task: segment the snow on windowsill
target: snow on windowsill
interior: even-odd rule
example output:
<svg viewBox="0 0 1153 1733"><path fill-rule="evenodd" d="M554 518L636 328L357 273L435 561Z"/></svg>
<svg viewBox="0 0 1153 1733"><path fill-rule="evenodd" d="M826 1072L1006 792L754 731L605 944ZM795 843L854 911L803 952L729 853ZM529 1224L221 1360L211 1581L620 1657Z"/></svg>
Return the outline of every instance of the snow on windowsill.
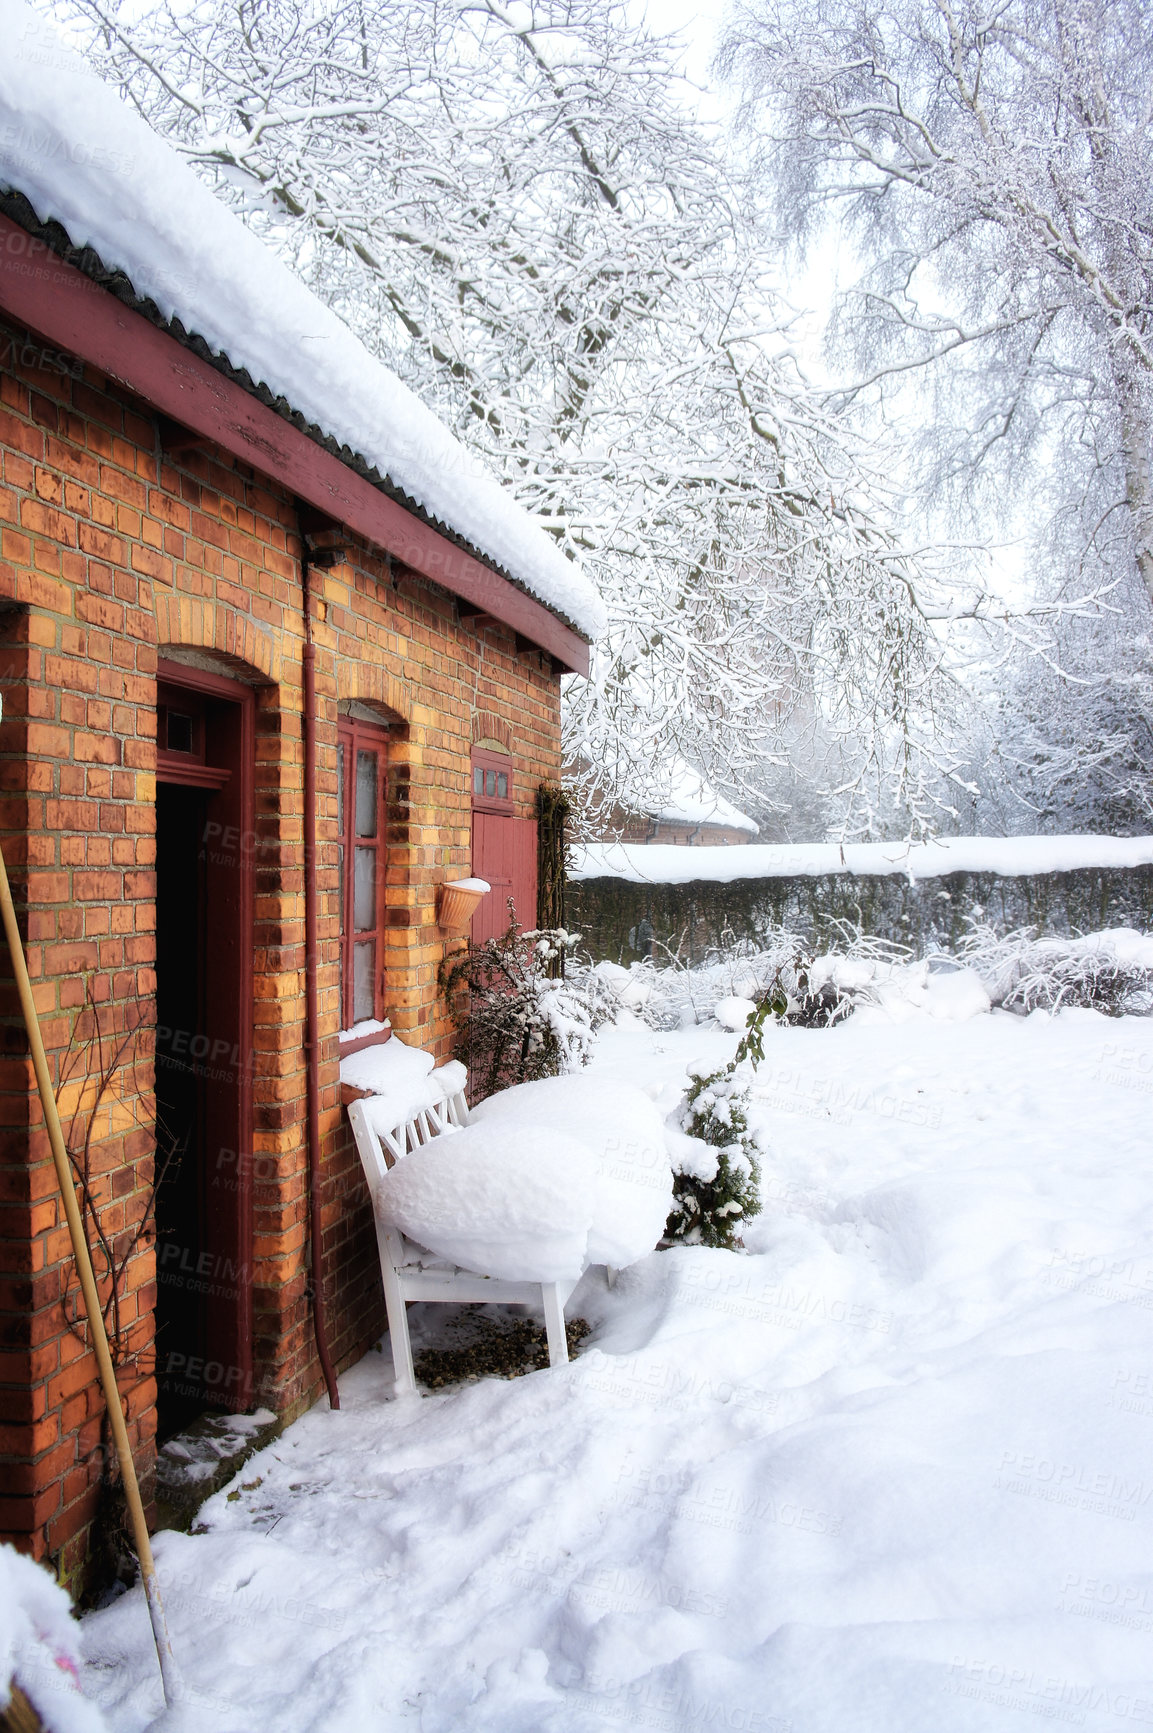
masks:
<svg viewBox="0 0 1153 1733"><path fill-rule="evenodd" d="M354 1041L358 1041L391 1030L390 1019L379 1020L367 1019L354 1024L348 1029L339 1031L338 1039L342 1045Z"/></svg>
<svg viewBox="0 0 1153 1733"><path fill-rule="evenodd" d="M386 1043L369 1046L341 1057L340 1079L344 1101L363 1097L372 1103L370 1117L377 1129L391 1128L463 1090L467 1081L467 1069L455 1059L437 1068L433 1053L409 1045L394 1033Z"/></svg>

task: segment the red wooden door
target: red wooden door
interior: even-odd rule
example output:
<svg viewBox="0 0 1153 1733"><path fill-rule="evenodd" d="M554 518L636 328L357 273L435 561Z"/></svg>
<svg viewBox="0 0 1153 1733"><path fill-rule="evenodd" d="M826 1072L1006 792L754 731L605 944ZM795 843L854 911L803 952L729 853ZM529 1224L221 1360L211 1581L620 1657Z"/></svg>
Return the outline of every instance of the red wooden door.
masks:
<svg viewBox="0 0 1153 1733"><path fill-rule="evenodd" d="M509 922L508 899L513 898L516 921L525 930L536 926L537 879L537 838L535 821L474 809L472 835L472 873L490 883L491 891L481 902L471 923L471 939L474 944L504 934Z"/></svg>
<svg viewBox="0 0 1153 1733"><path fill-rule="evenodd" d="M511 757L478 745L472 753L472 874L487 881L492 889L482 900L471 922L470 937L474 944L503 935L509 924L509 898L513 901L516 923L525 931L537 927L537 829L535 820L516 818L513 764Z"/></svg>

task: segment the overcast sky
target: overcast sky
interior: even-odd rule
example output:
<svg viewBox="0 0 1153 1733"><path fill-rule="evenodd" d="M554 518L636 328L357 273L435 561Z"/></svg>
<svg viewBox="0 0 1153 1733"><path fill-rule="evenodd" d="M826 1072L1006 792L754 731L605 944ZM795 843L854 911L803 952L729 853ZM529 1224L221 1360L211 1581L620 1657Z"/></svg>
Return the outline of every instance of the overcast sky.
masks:
<svg viewBox="0 0 1153 1733"><path fill-rule="evenodd" d="M643 19L654 34L661 36L677 33L683 40L683 65L688 78L697 86L709 86L712 82L708 70L715 48L718 29L727 8L724 0L701 4L701 0L633 0L632 11L637 19ZM709 90L703 90L697 107L706 118L716 118L719 106Z"/></svg>

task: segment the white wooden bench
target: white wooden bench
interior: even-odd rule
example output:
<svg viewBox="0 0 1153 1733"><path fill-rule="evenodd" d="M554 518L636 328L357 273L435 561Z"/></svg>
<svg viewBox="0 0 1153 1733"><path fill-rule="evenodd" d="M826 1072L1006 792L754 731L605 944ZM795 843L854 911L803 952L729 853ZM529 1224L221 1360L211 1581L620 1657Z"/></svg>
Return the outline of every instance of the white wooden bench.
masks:
<svg viewBox="0 0 1153 1733"><path fill-rule="evenodd" d="M564 1309L576 1281L544 1283L510 1281L464 1270L408 1239L388 1218L378 1202L380 1182L393 1163L444 1132L447 1127L463 1127L470 1120L463 1089L436 1107L429 1107L379 1133L370 1122L367 1099L351 1100L347 1109L372 1200L398 1395L417 1393L406 1310L407 1300L452 1303L498 1303L524 1305L543 1311L551 1366L568 1362Z"/></svg>

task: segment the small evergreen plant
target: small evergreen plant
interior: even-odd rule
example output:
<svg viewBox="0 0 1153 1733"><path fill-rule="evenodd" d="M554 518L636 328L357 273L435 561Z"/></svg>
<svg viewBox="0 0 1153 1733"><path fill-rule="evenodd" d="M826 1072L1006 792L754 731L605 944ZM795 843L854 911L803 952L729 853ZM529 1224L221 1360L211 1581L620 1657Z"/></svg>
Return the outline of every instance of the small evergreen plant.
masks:
<svg viewBox="0 0 1153 1733"><path fill-rule="evenodd" d="M777 967L776 973L757 1001L731 1062L709 1075L694 1074L678 1115L681 1130L709 1147L702 1158L684 1157L681 1171L674 1173L674 1205L666 1225L665 1242L691 1243L727 1249L741 1249L740 1226L760 1211L760 1168L755 1141L749 1131L747 1106L755 1065L764 1059L764 1029L769 1020L805 1027L828 1027L850 1012L852 1002L829 983L814 989L810 979L812 959L799 949Z"/></svg>
<svg viewBox="0 0 1153 1733"><path fill-rule="evenodd" d="M709 1153L698 1162L690 1158L674 1176L674 1204L666 1225L665 1242L698 1244L725 1249L741 1249L740 1229L745 1221L760 1212L760 1166L755 1142L748 1127L747 1105L755 1062L763 1058L763 1029L767 1018L779 1014L772 988L761 999L729 1064L707 1075L693 1074L678 1116L681 1130L708 1146Z"/></svg>

